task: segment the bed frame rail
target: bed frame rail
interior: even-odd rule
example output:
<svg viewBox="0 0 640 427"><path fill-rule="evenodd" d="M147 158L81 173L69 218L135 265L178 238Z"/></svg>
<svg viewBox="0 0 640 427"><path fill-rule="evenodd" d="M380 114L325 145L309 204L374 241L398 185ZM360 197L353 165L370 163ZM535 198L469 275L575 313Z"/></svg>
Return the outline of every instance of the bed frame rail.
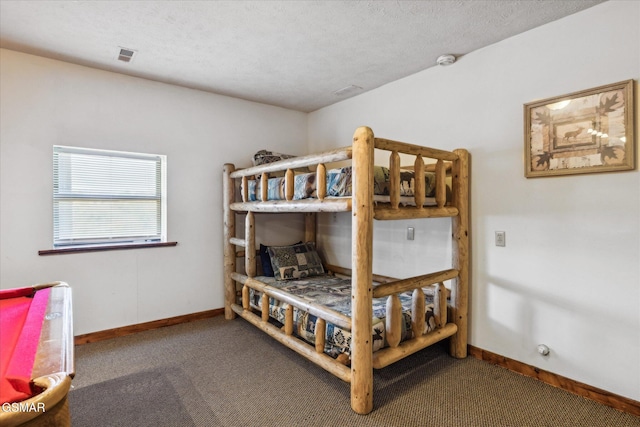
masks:
<svg viewBox="0 0 640 427"><path fill-rule="evenodd" d="M237 304L233 304L232 309L239 315L281 343L285 345L329 372L335 376L346 382L351 382L351 372L349 368L329 356L314 349L308 344L293 336L283 333L281 329L267 322L264 322L260 317Z"/></svg>
<svg viewBox="0 0 640 427"><path fill-rule="evenodd" d="M295 169L322 164L348 160L352 158L352 147L345 147L320 153L286 159L275 162L239 170L235 171L230 174L230 178L239 178L257 175L261 175L265 173L284 171L288 169Z"/></svg>
<svg viewBox="0 0 640 427"><path fill-rule="evenodd" d="M411 354L450 336L456 333L458 329L454 323L448 323L447 314L448 309L447 300L451 293L442 282L458 278L459 270L449 269L442 271L405 279L397 279L385 276L372 275L374 282L379 283L373 287L373 298L387 298L385 333L387 342L389 346L378 351L373 354L373 369L379 369L385 367ZM412 291L411 323L412 333L412 338L401 343L402 309L398 294ZM435 329L427 333L423 333L425 326L425 297L424 289L431 288L434 296L434 311ZM351 269L332 265L326 265L327 271L345 276L351 276Z"/></svg>
<svg viewBox="0 0 640 427"><path fill-rule="evenodd" d="M351 331L351 318L339 312L303 299L274 287L268 285L260 281L238 273L233 273L234 280L243 284L242 301L244 310L250 310L249 293L249 288L256 290L267 296L286 303L299 309L321 318L347 331ZM268 304L266 310L268 315ZM263 306L263 313L265 307Z"/></svg>
<svg viewBox="0 0 640 427"><path fill-rule="evenodd" d="M390 182L389 191L390 202L389 206L383 205L375 208L374 218L380 220L445 217L452 217L458 215L457 207L445 207L446 202L446 171L451 169L451 163L460 159L457 153L380 138L374 138L374 148L389 152L389 164ZM413 166L415 186L414 197L415 207L402 207L400 203L401 173L400 154L415 156L415 161ZM436 206L425 206L425 174L428 170L435 172L435 198ZM435 163L425 164L424 158L435 160Z"/></svg>

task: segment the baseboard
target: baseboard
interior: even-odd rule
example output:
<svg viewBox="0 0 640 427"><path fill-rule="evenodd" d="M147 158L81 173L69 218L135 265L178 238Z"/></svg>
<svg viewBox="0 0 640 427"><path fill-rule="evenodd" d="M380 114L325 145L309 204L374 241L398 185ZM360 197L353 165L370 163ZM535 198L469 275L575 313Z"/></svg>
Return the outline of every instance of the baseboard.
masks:
<svg viewBox="0 0 640 427"><path fill-rule="evenodd" d="M640 416L640 402L599 389L594 387L538 368L470 345L468 347L469 355L473 357L507 369L520 374L537 379L545 383L577 395L597 402L629 414Z"/></svg>
<svg viewBox="0 0 640 427"><path fill-rule="evenodd" d="M74 344L79 345L123 336L154 329L200 320L213 317L224 314L224 308L200 312L153 321L106 330L80 335L74 337Z"/></svg>

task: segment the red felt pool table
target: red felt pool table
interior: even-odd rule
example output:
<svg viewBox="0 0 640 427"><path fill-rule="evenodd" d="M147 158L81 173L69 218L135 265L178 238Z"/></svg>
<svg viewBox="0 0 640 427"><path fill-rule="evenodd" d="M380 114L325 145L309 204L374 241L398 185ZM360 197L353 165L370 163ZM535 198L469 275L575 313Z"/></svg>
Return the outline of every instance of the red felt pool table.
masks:
<svg viewBox="0 0 640 427"><path fill-rule="evenodd" d="M74 372L71 288L66 283L56 282L32 287L0 290L0 426L30 425L65 426L71 425L67 398Z"/></svg>

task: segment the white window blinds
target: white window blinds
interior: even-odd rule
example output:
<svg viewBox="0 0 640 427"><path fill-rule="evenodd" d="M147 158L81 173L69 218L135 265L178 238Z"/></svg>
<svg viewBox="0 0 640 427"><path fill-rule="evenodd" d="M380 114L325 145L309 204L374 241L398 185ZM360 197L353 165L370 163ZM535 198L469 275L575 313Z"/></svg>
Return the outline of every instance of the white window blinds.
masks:
<svg viewBox="0 0 640 427"><path fill-rule="evenodd" d="M54 146L53 161L54 170L53 209L54 233L54 248L73 246L128 244L166 241L166 156L58 146Z"/></svg>

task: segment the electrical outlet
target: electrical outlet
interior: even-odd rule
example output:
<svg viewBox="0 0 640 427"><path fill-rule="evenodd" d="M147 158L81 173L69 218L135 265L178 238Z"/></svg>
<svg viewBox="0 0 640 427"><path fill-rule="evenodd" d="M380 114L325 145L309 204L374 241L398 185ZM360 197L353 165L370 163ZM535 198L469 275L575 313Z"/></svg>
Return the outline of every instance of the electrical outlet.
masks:
<svg viewBox="0 0 640 427"><path fill-rule="evenodd" d="M504 247L506 246L506 232L504 231L496 231L495 234L495 246Z"/></svg>

